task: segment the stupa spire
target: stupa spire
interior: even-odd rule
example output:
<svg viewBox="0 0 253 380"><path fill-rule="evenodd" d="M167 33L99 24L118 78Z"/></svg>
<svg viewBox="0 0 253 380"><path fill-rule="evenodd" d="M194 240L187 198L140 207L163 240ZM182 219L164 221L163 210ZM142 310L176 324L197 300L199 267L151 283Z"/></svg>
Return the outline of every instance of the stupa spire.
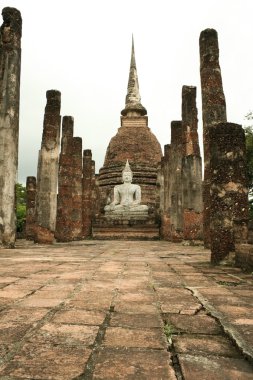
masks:
<svg viewBox="0 0 253 380"><path fill-rule="evenodd" d="M141 101L141 99L139 91L139 87L137 71L136 64L135 56L134 43L133 34L132 37L132 48L131 55L130 68L128 84L127 93L125 104L125 107L121 112L122 115L125 116L130 112L136 112L143 116L147 114L147 113L146 109L142 106Z"/></svg>

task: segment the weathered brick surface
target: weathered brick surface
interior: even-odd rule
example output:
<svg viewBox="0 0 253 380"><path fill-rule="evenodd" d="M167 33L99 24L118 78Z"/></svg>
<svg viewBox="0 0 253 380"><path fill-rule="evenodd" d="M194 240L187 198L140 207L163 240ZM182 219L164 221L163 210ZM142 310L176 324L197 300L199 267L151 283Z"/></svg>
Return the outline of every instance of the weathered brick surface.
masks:
<svg viewBox="0 0 253 380"><path fill-rule="evenodd" d="M35 229L34 227L35 232L34 236L34 240L36 243L45 244L52 244L54 240L54 232L49 230L49 229L39 225L35 225Z"/></svg>
<svg viewBox="0 0 253 380"><path fill-rule="evenodd" d="M83 168L82 191L82 236L85 238L90 237L92 233L92 219L94 211L92 195L92 191L94 186L94 177L95 179L94 166L92 160L92 154L91 150L83 150Z"/></svg>
<svg viewBox="0 0 253 380"><path fill-rule="evenodd" d="M72 202L73 172L72 158L73 150L73 130L74 120L72 116L64 116L62 123L62 128L61 151L59 159L58 185L57 208L56 226L55 233L55 238L59 241L72 241Z"/></svg>
<svg viewBox="0 0 253 380"><path fill-rule="evenodd" d="M60 141L60 126L61 118L60 114L61 100L61 95L59 91L55 90L50 90L46 92L47 102L45 109L41 149L39 152L39 156L37 176L36 212L36 221L38 228L38 234L36 226L35 231L35 241L39 243L43 243L44 239L43 235L45 231L45 238L47 241L49 236L54 236L56 220L57 198L58 172L59 147Z"/></svg>
<svg viewBox="0 0 253 380"><path fill-rule="evenodd" d="M72 214L71 218L72 222L72 239L77 240L82 238L82 139L79 137L74 137L72 141L73 146L72 157L72 164L73 172L72 178L73 182L72 191Z"/></svg>
<svg viewBox="0 0 253 380"><path fill-rule="evenodd" d="M243 225L248 217L248 195L246 165L246 158L245 135L241 126L236 124L228 123L221 123L209 129L210 165L210 226L211 248L211 259L213 263L218 263L229 254L229 252L234 250L235 237L234 232L235 225L234 220L236 221L236 231L241 223Z"/></svg>
<svg viewBox="0 0 253 380"><path fill-rule="evenodd" d="M2 10L3 22L0 29L0 125L0 242L6 246L11 248L15 245L16 229L15 200L15 185L17 176L18 158L19 115L20 87L21 46L22 22L20 11L14 8L7 7Z"/></svg>
<svg viewBox="0 0 253 380"><path fill-rule="evenodd" d="M36 189L36 178L32 176L28 176L26 182L26 212L26 219L25 232L25 236L27 240L34 240L34 236L35 218L35 209Z"/></svg>
<svg viewBox="0 0 253 380"><path fill-rule="evenodd" d="M201 32L199 41L200 47L200 73L201 81L202 103L203 136L204 150L204 180L205 182L203 195L204 207L204 241L207 248L210 244L210 172L209 165L210 161L209 130L218 123L227 121L226 116L226 104L222 84L221 72L219 62L219 55L218 36L216 30L212 29L207 29Z"/></svg>
<svg viewBox="0 0 253 380"><path fill-rule="evenodd" d="M188 209L183 210L183 222L184 228L183 235L185 240L202 240L203 236L203 213Z"/></svg>

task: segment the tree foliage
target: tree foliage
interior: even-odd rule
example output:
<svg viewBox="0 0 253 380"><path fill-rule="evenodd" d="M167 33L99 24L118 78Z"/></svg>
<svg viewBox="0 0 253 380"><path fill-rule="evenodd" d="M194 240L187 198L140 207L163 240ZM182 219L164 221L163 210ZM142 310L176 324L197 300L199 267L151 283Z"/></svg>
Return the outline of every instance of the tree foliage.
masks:
<svg viewBox="0 0 253 380"><path fill-rule="evenodd" d="M16 185L16 207L17 227L17 232L22 233L25 225L26 211L26 189L22 184L18 183Z"/></svg>

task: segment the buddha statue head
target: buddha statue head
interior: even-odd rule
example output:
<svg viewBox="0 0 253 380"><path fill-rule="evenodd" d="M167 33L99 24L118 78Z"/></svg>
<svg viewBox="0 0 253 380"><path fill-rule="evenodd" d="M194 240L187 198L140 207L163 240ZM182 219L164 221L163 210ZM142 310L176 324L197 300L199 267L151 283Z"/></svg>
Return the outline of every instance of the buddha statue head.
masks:
<svg viewBox="0 0 253 380"><path fill-rule="evenodd" d="M123 183L130 183L132 182L133 174L129 164L128 159L127 161L125 167L122 172L122 179Z"/></svg>

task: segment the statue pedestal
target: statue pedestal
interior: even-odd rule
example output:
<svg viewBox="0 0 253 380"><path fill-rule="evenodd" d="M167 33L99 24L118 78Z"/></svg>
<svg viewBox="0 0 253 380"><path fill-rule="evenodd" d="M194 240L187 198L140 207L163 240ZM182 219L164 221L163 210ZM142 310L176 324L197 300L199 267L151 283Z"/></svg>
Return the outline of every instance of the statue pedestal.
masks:
<svg viewBox="0 0 253 380"><path fill-rule="evenodd" d="M125 222L132 221L146 221L149 217L149 215L148 210L143 210L139 211L137 210L133 211L123 210L116 210L112 211L106 211L105 214L105 218L109 221L121 221L127 223Z"/></svg>
<svg viewBox="0 0 253 380"><path fill-rule="evenodd" d="M94 239L98 239L103 240L107 239L110 240L122 239L129 240L159 240L159 226L153 214L149 216L148 211L123 212L119 212L106 211L105 215L101 216L94 221L92 234Z"/></svg>

